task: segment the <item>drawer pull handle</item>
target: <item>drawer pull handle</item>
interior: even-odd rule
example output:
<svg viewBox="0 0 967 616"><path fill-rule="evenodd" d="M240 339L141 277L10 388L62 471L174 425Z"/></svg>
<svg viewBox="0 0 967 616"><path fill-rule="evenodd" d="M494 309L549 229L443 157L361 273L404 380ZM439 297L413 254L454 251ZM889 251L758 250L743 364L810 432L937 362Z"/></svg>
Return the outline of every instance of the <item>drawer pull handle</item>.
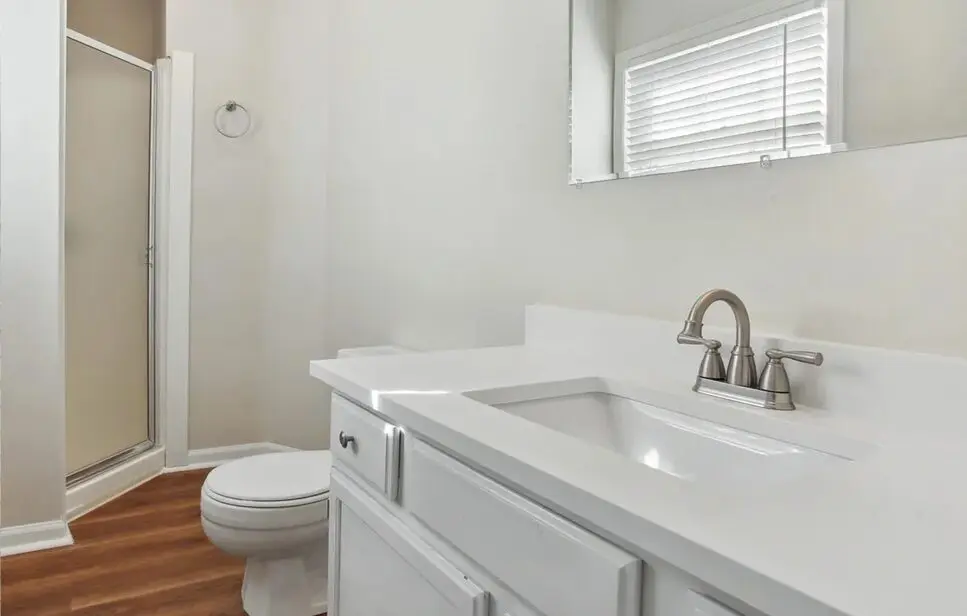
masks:
<svg viewBox="0 0 967 616"><path fill-rule="evenodd" d="M345 449L349 448L350 445L354 445L356 443L356 439L354 436L350 436L341 431L338 438L341 446Z"/></svg>

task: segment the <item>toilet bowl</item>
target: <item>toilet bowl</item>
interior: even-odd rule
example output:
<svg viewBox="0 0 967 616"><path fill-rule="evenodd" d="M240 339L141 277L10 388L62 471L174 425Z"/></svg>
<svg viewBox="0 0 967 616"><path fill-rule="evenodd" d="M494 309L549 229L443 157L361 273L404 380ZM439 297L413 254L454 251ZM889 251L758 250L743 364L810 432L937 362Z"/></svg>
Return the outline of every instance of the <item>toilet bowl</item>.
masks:
<svg viewBox="0 0 967 616"><path fill-rule="evenodd" d="M204 532L215 546L230 554L246 558L245 576L242 591L243 607L248 616L314 616L327 611L328 543L328 504L331 455L327 450L257 455L224 464L211 471L204 484L201 496L201 515Z"/></svg>

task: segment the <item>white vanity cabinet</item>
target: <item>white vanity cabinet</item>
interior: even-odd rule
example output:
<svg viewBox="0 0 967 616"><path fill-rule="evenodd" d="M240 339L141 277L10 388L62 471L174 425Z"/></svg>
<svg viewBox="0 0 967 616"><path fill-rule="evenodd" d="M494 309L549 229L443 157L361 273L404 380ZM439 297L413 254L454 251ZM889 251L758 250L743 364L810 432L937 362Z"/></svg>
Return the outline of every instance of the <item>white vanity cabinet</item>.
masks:
<svg viewBox="0 0 967 616"><path fill-rule="evenodd" d="M376 413L334 395L333 416L333 467L330 498L330 548L329 615L338 616L567 616L767 616L752 610L733 611L717 601L725 598L687 574L671 568L642 562L641 558L605 540L485 475L487 470L471 467ZM337 437L340 432L355 439L344 448Z"/></svg>
<svg viewBox="0 0 967 616"><path fill-rule="evenodd" d="M473 582L417 536L380 504L369 497L341 472L334 471L331 483L330 504L330 545L329 616L399 616L410 614L425 616L487 616L489 608L488 595Z"/></svg>

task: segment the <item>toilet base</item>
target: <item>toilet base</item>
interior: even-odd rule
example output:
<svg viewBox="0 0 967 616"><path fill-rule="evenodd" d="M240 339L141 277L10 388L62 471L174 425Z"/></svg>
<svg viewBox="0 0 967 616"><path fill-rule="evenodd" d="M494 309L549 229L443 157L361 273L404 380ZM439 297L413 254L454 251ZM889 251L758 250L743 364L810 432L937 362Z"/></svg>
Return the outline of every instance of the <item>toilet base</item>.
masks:
<svg viewBox="0 0 967 616"><path fill-rule="evenodd" d="M243 609L248 616L317 616L327 612L328 605L327 586L328 564L327 541L306 555L286 558L267 558L251 557L247 559L242 591Z"/></svg>

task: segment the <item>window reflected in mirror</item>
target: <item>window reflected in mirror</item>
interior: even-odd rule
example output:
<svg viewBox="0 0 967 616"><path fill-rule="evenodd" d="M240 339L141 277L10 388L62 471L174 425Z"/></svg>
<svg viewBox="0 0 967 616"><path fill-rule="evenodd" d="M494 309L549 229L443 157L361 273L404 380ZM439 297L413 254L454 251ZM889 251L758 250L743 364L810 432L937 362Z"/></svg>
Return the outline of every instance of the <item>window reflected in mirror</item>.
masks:
<svg viewBox="0 0 967 616"><path fill-rule="evenodd" d="M923 0L917 3L889 0L681 0L676 2L645 0L572 0L571 48L571 182L576 183L668 173L777 160L964 135L967 124L967 41L956 33L960 28L951 22L967 23L967 4L956 0Z"/></svg>

